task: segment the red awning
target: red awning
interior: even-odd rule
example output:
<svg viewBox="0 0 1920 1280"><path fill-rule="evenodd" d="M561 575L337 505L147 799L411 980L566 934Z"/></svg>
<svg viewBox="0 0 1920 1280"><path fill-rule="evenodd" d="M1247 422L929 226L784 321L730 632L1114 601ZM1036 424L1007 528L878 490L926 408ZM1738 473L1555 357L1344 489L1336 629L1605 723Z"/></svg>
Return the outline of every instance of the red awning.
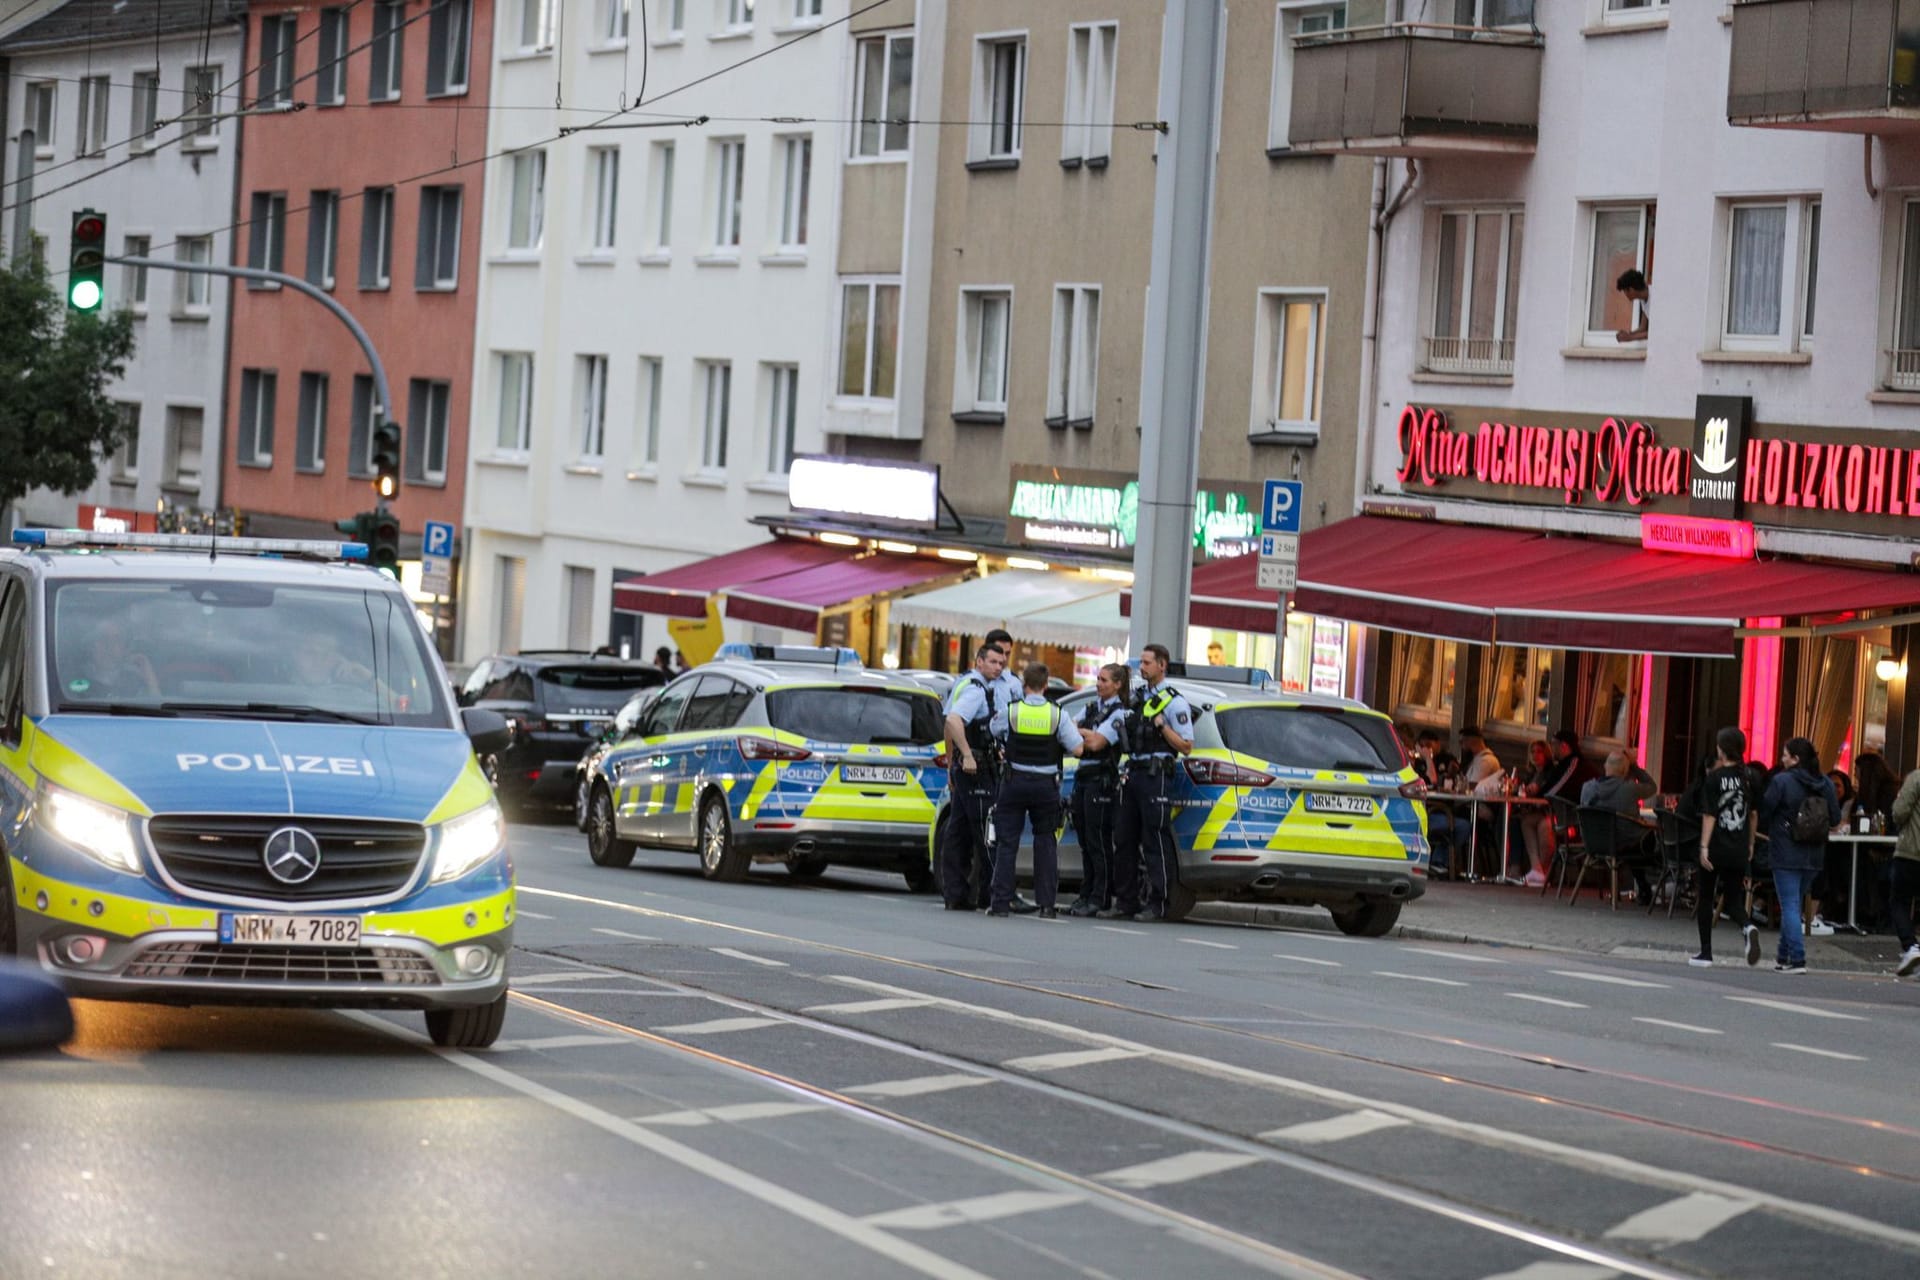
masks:
<svg viewBox="0 0 1920 1280"><path fill-rule="evenodd" d="M1791 618L1920 605L1920 575L1786 560L1742 561L1651 552L1627 545L1528 532L1361 515L1303 535L1295 603L1302 611L1399 631L1470 641L1555 648L1722 657L1738 653L1737 628L1757 617ZM1276 627L1276 593L1257 588L1257 557L1247 556L1207 564L1194 572L1190 610L1192 625L1269 633Z"/></svg>
<svg viewBox="0 0 1920 1280"><path fill-rule="evenodd" d="M936 559L882 552L860 558L836 557L833 562L757 582L729 592L726 609L727 617L802 631L815 631L822 611L872 595L915 586L968 571L970 566Z"/></svg>
<svg viewBox="0 0 1920 1280"><path fill-rule="evenodd" d="M695 619L705 617L707 597L716 592L729 591L781 575L796 573L845 560L848 554L845 550L811 541L780 539L727 553L665 571L620 582L614 588L615 610Z"/></svg>

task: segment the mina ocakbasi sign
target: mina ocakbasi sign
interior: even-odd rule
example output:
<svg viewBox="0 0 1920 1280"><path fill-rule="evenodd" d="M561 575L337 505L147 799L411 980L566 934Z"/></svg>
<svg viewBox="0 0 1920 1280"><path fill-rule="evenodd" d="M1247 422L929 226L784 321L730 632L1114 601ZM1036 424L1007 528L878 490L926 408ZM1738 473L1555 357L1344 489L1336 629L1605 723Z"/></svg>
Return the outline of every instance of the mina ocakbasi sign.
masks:
<svg viewBox="0 0 1920 1280"><path fill-rule="evenodd" d="M1133 547L1137 537L1139 506L1138 478L1121 473L1028 466L1013 467L1008 512L1008 539L1031 546L1090 551L1123 551ZM1212 559L1244 554L1255 548L1259 532L1259 500L1255 485L1205 481L1195 495L1194 545L1197 556Z"/></svg>

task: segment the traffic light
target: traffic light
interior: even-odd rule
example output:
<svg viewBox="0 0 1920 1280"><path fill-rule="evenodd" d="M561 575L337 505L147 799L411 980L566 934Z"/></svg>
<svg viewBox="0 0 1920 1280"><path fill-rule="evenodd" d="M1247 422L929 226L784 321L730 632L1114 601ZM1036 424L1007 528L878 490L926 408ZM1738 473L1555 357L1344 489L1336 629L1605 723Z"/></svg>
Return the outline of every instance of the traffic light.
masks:
<svg viewBox="0 0 1920 1280"><path fill-rule="evenodd" d="M372 458L375 492L384 501L395 497L400 486L400 462L401 432L398 424L382 416L375 424L372 433Z"/></svg>
<svg viewBox="0 0 1920 1280"><path fill-rule="evenodd" d="M365 544L369 542L371 535L371 523L374 513L364 512L347 519L343 519L335 522L335 528L350 541Z"/></svg>
<svg viewBox="0 0 1920 1280"><path fill-rule="evenodd" d="M70 309L82 313L94 313L100 310L104 300L104 277L106 234L106 215L90 209L74 212L71 228L67 296Z"/></svg>
<svg viewBox="0 0 1920 1280"><path fill-rule="evenodd" d="M398 517L386 510L364 515L368 523L369 563L376 569L397 578L399 574L400 542L400 523Z"/></svg>

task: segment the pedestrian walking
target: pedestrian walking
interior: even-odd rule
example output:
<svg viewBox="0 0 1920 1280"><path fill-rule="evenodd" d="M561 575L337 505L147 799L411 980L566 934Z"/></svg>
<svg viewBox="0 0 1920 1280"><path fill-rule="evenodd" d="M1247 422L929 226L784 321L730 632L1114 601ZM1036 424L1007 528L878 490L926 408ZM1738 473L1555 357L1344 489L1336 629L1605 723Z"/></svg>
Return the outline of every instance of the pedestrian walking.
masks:
<svg viewBox="0 0 1920 1280"><path fill-rule="evenodd" d="M1891 884L1888 912L1902 950L1895 969L1896 976L1907 977L1920 970L1920 943L1916 940L1911 903L1920 895L1920 769L1906 775L1893 802L1891 816L1899 836L1890 866Z"/></svg>
<svg viewBox="0 0 1920 1280"><path fill-rule="evenodd" d="M1023 697L995 718L994 731L1003 745L1007 772L993 811L995 844L989 917L1010 916L1014 902L1017 853L1023 829L1032 826L1034 893L1040 919L1057 919L1057 835L1061 814L1060 778L1064 755L1080 756L1083 749L1081 731L1046 696L1050 674L1044 663L1029 663L1022 672Z"/></svg>
<svg viewBox="0 0 1920 1280"><path fill-rule="evenodd" d="M1760 803L1760 817L1769 841L1769 858L1780 910L1780 936L1775 971L1790 974L1805 974L1807 967L1801 902L1815 874L1823 867L1826 839L1839 805L1832 783L1823 775L1814 743L1803 737L1794 737L1782 748L1780 769L1769 782Z"/></svg>
<svg viewBox="0 0 1920 1280"><path fill-rule="evenodd" d="M1113 906L1112 853L1119 792L1120 739L1126 716L1126 697L1132 674L1123 663L1105 664L1096 675L1096 697L1087 704L1079 725L1085 747L1075 775L1071 809L1082 860L1081 892L1068 911L1071 916L1088 917Z"/></svg>
<svg viewBox="0 0 1920 1280"><path fill-rule="evenodd" d="M1716 893L1725 892L1728 915L1741 930L1746 964L1757 965L1761 952L1760 935L1746 912L1744 884L1748 876L1755 835L1754 799L1744 759L1747 740L1739 728L1725 727L1716 734L1714 754L1683 802L1683 811L1698 815L1701 825L1698 853L1697 910L1700 950L1688 963L1699 968L1713 966L1711 935L1717 916Z"/></svg>
<svg viewBox="0 0 1920 1280"><path fill-rule="evenodd" d="M1171 652L1163 644L1146 644L1139 662L1144 685L1135 695L1126 722L1126 763L1116 824L1113 867L1115 907L1099 914L1106 919L1129 915L1143 923L1167 918L1169 890L1178 878L1178 852L1172 832L1171 815L1175 768L1192 747L1192 710L1186 699L1166 681Z"/></svg>

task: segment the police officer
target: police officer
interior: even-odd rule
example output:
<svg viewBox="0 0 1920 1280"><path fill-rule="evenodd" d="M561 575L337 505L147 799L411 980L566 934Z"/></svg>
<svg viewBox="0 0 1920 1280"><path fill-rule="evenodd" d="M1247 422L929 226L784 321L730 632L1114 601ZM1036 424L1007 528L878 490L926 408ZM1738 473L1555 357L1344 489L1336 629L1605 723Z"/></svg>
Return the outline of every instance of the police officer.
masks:
<svg viewBox="0 0 1920 1280"><path fill-rule="evenodd" d="M1046 696L1049 680L1048 667L1037 662L1026 665L1022 675L1023 697L995 718L994 731L1004 744L1007 773L994 808L995 847L989 916L1009 916L1013 904L1018 844L1029 819L1033 830L1035 900L1041 919L1055 919L1058 872L1056 839L1061 815L1060 774L1063 755L1082 755L1082 734Z"/></svg>
<svg viewBox="0 0 1920 1280"><path fill-rule="evenodd" d="M1129 915L1142 922L1166 919L1169 885L1177 875L1177 852L1171 829L1171 800L1179 758L1191 751L1193 730L1190 704L1166 681L1171 652L1158 643L1145 645L1139 664L1144 687L1136 692L1126 723L1127 764L1115 832L1114 875L1115 907L1097 914L1106 919ZM1146 880L1144 897L1140 889L1143 868Z"/></svg>
<svg viewBox="0 0 1920 1280"><path fill-rule="evenodd" d="M1113 838L1120 784L1119 773L1121 736L1127 713L1126 697L1132 674L1123 663L1103 665L1096 677L1096 697L1087 703L1079 725L1085 748L1076 774L1071 806L1082 859L1081 893L1068 912L1075 917L1088 917L1111 906L1113 889L1112 864Z"/></svg>
<svg viewBox="0 0 1920 1280"><path fill-rule="evenodd" d="M996 745L990 734L1006 657L1000 649L984 642L976 651L974 668L956 681L948 696L945 730L949 767L949 806L944 838L940 847L940 880L947 910L972 910L976 903L985 907L990 876L982 876L976 868L989 839L988 824L996 786Z"/></svg>

